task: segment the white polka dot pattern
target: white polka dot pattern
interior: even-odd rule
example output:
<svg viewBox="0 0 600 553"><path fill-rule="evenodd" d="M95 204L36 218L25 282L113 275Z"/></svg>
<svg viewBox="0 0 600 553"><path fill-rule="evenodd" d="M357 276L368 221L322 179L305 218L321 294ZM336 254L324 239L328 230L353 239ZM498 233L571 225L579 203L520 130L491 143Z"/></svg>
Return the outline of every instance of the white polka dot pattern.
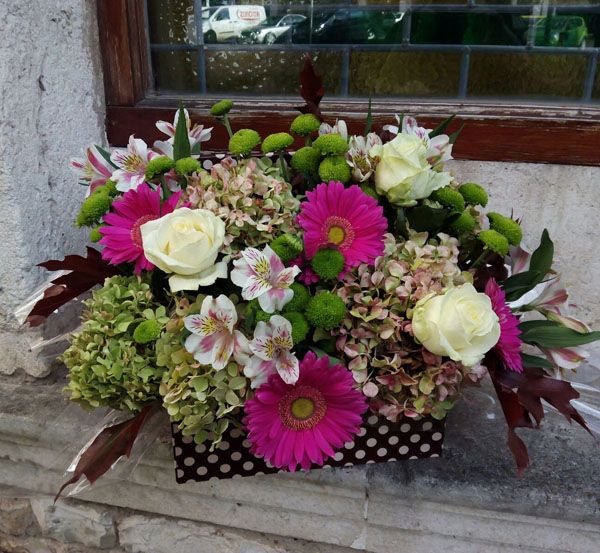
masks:
<svg viewBox="0 0 600 553"><path fill-rule="evenodd" d="M439 457L442 452L445 421L439 421L427 416L420 420L404 419L398 423L393 423L370 414L352 442L348 442L329 459L323 468L342 467L400 460ZM173 447L176 471L176 481L180 483L277 473L286 471L276 468L250 453L250 444L241 428L232 428L226 431L220 444L210 452L206 444L195 444L191 437L184 437L179 431L177 425L173 423Z"/></svg>

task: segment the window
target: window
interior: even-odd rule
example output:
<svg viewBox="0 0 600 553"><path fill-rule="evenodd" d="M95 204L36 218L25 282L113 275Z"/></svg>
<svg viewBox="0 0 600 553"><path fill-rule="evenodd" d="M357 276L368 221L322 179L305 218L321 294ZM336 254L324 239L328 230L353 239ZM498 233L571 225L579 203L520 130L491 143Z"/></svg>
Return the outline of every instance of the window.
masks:
<svg viewBox="0 0 600 553"><path fill-rule="evenodd" d="M310 52L324 80L327 93L325 108L361 123L368 97L372 97L378 121L388 121L393 113L407 111L435 120L454 112L466 125L465 132L472 151L457 149L457 156L474 159L498 159L596 164L600 162L600 71L596 71L600 49L600 1L575 0L422 0L391 2L384 0L228 0L188 0L99 0L100 29L104 36L113 40L121 25L127 36L104 53L105 68L114 69L122 62L113 58L126 52L130 66L126 78L112 74L108 76L109 134L110 140L123 141L121 120L128 113L132 124L134 107L149 115L176 105L177 98L184 97L190 106L205 108L221 96L235 96L252 122L260 121L250 110L279 117L297 101L298 75L305 53ZM134 91L125 99L111 99L112 89L128 88ZM139 120L136 127L151 134L150 124Z"/></svg>

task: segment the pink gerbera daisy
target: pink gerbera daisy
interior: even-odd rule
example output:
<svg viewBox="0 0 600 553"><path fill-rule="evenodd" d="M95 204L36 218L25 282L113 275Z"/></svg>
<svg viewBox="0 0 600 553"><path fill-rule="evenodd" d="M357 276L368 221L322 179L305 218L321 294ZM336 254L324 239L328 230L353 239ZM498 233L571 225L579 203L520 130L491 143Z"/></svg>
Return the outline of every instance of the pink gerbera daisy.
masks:
<svg viewBox="0 0 600 553"><path fill-rule="evenodd" d="M329 357L317 358L314 353L308 352L300 364L298 381L292 385L286 384L277 373L271 374L267 382L258 389L254 398L246 402L244 423L248 429L248 439L252 445L251 452L279 468L286 468L293 472L299 464L305 471L313 464L320 466L359 431L363 413L367 410L366 400L360 391L354 389L351 371L340 365L329 366Z"/></svg>
<svg viewBox="0 0 600 553"><path fill-rule="evenodd" d="M111 208L113 212L106 214L103 218L105 225L98 230L104 237L98 242L104 246L101 257L111 264L116 265L127 262L135 262L134 274L140 274L142 270L151 270L155 266L144 256L140 227L146 222L157 219L166 214L170 213L175 209L181 193L175 193L161 205L161 193L159 189L153 190L149 185L144 183L137 188L126 192L121 199L114 201Z"/></svg>
<svg viewBox="0 0 600 553"><path fill-rule="evenodd" d="M521 352L522 343L519 337L521 331L518 327L519 323L519 319L513 314L506 302L504 291L492 277L487 282L485 289L486 294L491 300L493 309L498 317L501 330L500 338L495 347L495 349L499 354L508 368L519 373L523 371Z"/></svg>
<svg viewBox="0 0 600 553"><path fill-rule="evenodd" d="M367 195L356 185L345 188L343 183L332 181L328 184L322 183L306 195L308 200L301 204L298 221L304 232L305 254L311 260L318 250L325 247L339 249L345 258L346 268L354 267L362 263L371 263L384 252L384 234L387 229L387 222L383 214L383 208L377 204L375 199Z"/></svg>

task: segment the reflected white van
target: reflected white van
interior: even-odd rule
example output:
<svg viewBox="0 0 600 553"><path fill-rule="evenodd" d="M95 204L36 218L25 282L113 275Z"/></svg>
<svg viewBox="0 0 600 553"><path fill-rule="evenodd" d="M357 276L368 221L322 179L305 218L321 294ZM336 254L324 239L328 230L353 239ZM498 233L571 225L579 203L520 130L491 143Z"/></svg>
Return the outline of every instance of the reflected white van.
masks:
<svg viewBox="0 0 600 553"><path fill-rule="evenodd" d="M237 5L232 6L224 6L216 8L206 8L202 10L202 27L205 43L226 42L241 36L242 31L259 25L266 20L266 14L264 6L256 5Z"/></svg>

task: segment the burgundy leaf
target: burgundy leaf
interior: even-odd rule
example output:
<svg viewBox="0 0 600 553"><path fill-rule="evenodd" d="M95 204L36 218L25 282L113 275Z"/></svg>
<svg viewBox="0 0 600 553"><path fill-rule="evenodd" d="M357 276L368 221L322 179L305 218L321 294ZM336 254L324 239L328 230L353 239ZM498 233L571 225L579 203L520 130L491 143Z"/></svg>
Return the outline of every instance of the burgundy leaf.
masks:
<svg viewBox="0 0 600 553"><path fill-rule="evenodd" d="M323 119L319 106L320 102L324 95L324 89L321 76L317 75L311 57L307 54L304 61L304 65L300 75L301 90L300 91L302 97L307 103L303 106L295 108L302 113L312 113L321 120Z"/></svg>
<svg viewBox="0 0 600 553"><path fill-rule="evenodd" d="M529 367L525 367L523 373L507 370L496 354L492 353L487 355L484 363L488 369L508 426L508 445L516 461L519 474L530 464L526 446L516 433L515 428L539 428L544 416L543 399L554 407L570 421L575 421L587 431L593 435L583 418L570 402L579 397L579 393L568 382L552 378L545 374L542 369Z"/></svg>
<svg viewBox="0 0 600 553"><path fill-rule="evenodd" d="M55 260L47 261L38 265L50 271L71 271L52 280L52 285L46 289L43 296L33 307L26 320L33 327L38 326L57 309L76 297L98 284L103 283L106 278L119 274L119 271L102 260L100 252L88 246L86 257L75 255L66 256L63 261Z"/></svg>
<svg viewBox="0 0 600 553"><path fill-rule="evenodd" d="M108 471L121 456L129 457L134 443L141 429L157 408L156 404L145 406L136 416L125 421L105 428L98 434L90 445L81 455L71 478L63 484L54 498L55 503L63 491L68 485L75 483L83 476L92 484L101 476Z"/></svg>

